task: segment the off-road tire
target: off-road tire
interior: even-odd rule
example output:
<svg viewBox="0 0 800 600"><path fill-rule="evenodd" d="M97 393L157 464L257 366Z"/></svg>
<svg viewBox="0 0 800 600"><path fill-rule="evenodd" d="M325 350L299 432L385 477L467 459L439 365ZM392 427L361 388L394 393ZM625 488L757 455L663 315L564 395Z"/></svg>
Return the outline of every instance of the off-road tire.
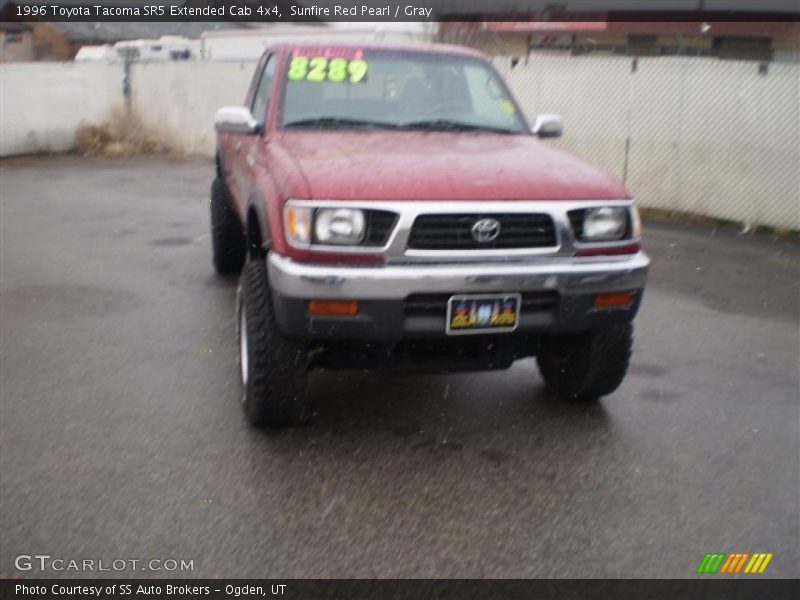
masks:
<svg viewBox="0 0 800 600"><path fill-rule="evenodd" d="M307 367L307 350L302 343L282 336L277 327L274 314L265 261L261 259L251 259L245 264L240 282L237 311L237 320L240 344L240 365L242 373L242 405L248 422L254 426L265 426L275 428L300 425L307 421L305 398ZM243 329L246 330L246 342L242 342Z"/></svg>
<svg viewBox="0 0 800 600"><path fill-rule="evenodd" d="M217 178L212 182L210 207L211 217L211 236L214 267L219 274L224 275L236 274L240 272L245 261L246 249L241 223L231 208L227 191L223 179Z"/></svg>
<svg viewBox="0 0 800 600"><path fill-rule="evenodd" d="M554 336L547 340L536 359L540 372L549 390L558 398L576 401L593 401L616 390L622 382L627 372L632 349L633 329L631 324L627 323L590 333L571 335Z"/></svg>

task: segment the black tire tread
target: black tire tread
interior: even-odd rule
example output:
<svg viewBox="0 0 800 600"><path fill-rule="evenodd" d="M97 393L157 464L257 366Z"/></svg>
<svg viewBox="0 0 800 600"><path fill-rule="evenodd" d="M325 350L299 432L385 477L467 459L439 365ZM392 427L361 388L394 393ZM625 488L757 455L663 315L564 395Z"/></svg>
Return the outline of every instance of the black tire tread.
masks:
<svg viewBox="0 0 800 600"><path fill-rule="evenodd" d="M213 264L218 274L225 275L240 273L245 260L246 254L243 231L239 220L231 208L228 195L223 179L217 178L212 182L210 207L211 215L211 234L213 258Z"/></svg>
<svg viewBox="0 0 800 600"><path fill-rule="evenodd" d="M632 323L625 323L595 332L568 336L556 336L549 341L537 357L537 363L543 378L549 389L559 398L578 401L593 401L614 391L620 386L626 375L632 353L633 335Z"/></svg>
<svg viewBox="0 0 800 600"><path fill-rule="evenodd" d="M255 426L282 427L304 424L307 417L305 406L305 390L307 367L307 349L299 342L284 338L278 330L272 306L265 262L261 260L251 260L246 263L242 276L241 299L246 309L250 366L248 381L249 390L245 390L244 409L249 423Z"/></svg>

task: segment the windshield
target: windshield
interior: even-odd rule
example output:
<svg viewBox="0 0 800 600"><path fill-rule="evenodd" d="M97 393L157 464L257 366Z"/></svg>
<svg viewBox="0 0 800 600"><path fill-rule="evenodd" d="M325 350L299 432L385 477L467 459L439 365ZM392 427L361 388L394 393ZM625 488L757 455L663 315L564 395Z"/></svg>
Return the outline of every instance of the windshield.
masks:
<svg viewBox="0 0 800 600"><path fill-rule="evenodd" d="M279 121L283 128L315 128L356 129L360 128L489 131L508 133L527 133L526 126L506 88L492 68L481 59L449 54L328 48L312 49L303 48L291 52L283 77L287 78Z"/></svg>

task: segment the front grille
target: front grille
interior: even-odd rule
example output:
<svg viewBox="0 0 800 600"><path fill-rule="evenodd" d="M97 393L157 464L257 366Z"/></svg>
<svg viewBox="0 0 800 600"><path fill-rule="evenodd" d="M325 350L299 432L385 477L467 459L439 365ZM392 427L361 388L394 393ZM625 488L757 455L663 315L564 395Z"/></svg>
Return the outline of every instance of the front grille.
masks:
<svg viewBox="0 0 800 600"><path fill-rule="evenodd" d="M366 214L367 228L364 240L362 244L366 246L384 246L387 242L395 226L398 216L392 212L377 210L369 210Z"/></svg>
<svg viewBox="0 0 800 600"><path fill-rule="evenodd" d="M437 316L446 317L447 304L452 294L412 294L406 298L404 308L405 316ZM535 292L523 292L520 309L521 314L537 313L550 311L554 309L558 300L557 291L537 291ZM504 292L496 292L500 296Z"/></svg>
<svg viewBox="0 0 800 600"><path fill-rule="evenodd" d="M418 216L414 221L407 247L414 249L447 250L536 248L556 246L556 237L553 219L547 214L435 214ZM472 236L472 229L476 222L488 218L496 220L500 225L499 235L493 241L479 242Z"/></svg>

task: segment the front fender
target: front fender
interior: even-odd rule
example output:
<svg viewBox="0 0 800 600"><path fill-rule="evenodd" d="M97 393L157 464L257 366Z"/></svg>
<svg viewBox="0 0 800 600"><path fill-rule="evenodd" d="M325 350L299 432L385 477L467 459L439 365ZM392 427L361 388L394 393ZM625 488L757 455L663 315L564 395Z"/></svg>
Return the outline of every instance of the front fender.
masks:
<svg viewBox="0 0 800 600"><path fill-rule="evenodd" d="M270 219L267 208L269 202L262 191L258 187L252 191L247 204L247 211L246 224L249 244L252 239L252 234L257 233L261 241L262 249L266 251L270 249L271 245L272 233L270 227ZM253 227L257 227L257 231L252 230Z"/></svg>

